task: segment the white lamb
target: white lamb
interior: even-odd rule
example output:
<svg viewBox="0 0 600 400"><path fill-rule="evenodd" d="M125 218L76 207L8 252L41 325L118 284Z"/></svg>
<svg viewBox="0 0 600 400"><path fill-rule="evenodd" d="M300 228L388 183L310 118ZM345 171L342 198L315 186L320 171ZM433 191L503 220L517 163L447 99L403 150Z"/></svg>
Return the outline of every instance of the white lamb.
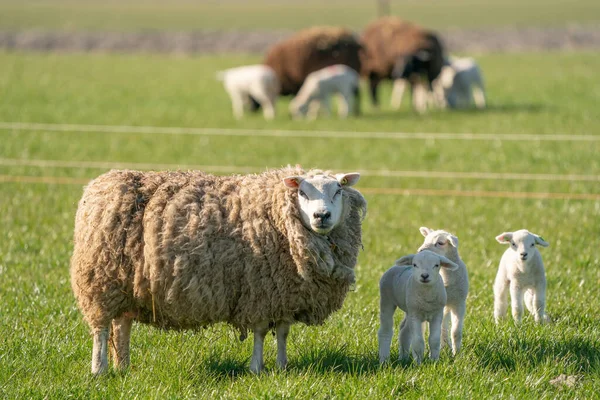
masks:
<svg viewBox="0 0 600 400"><path fill-rule="evenodd" d="M249 65L217 72L217 79L222 80L231 100L234 116L239 119L243 116L245 106L249 105L251 98L257 102L263 107L265 119L273 119L275 115L275 102L280 90L280 83L274 71L269 67L265 65Z"/></svg>
<svg viewBox="0 0 600 400"><path fill-rule="evenodd" d="M440 106L444 107L448 106L456 109L470 107L474 102L476 107L480 109L485 108L486 104L486 98L481 71L475 60L471 58L448 58L439 76L433 84L436 100Z"/></svg>
<svg viewBox="0 0 600 400"><path fill-rule="evenodd" d="M442 329L442 341L447 343L452 346L452 351L455 356L460 352L462 340L462 334L466 309L466 301L469 289L469 284L466 266L458 252L458 238L455 236L443 230L435 230L425 227L421 227L420 232L425 237L424 242L417 251L429 250L446 257L458 265L458 270L441 269L441 274L447 294L447 299L446 306L444 310L444 319ZM448 334L450 322L451 322L451 342Z"/></svg>
<svg viewBox="0 0 600 400"><path fill-rule="evenodd" d="M440 268L452 270L457 270L459 266L447 258L430 251L425 250L416 254L405 256L396 261L395 265L384 273L380 281L380 328L378 332L380 364L386 362L390 355L390 349L393 333L393 316L397 306L405 312L405 316L400 326L399 341L399 355L401 360L407 360L411 344L414 359L419 365L423 359L425 346L423 335L423 328L424 322L429 322L429 334L430 359L436 360L439 358L441 337L441 329L444 307L446 303L446 291L440 275Z"/></svg>
<svg viewBox="0 0 600 400"><path fill-rule="evenodd" d="M515 232L505 232L495 237L498 242L504 244L510 244L509 248L505 251L501 259L494 285L494 316L497 324L505 316L508 308L508 293L510 289L512 313L515 323L521 323L523 310L523 301L536 322L543 323L549 320L545 312L545 303L546 281L544 266L541 255L535 245L546 247L550 246L543 238L526 230L522 229Z"/></svg>
<svg viewBox="0 0 600 400"><path fill-rule="evenodd" d="M291 101L289 110L293 117L297 118L308 115L310 119L316 118L321 106L326 114L330 115L330 97L334 94L339 94L340 100L338 106L338 113L341 118L346 118L350 112L358 113L359 75L355 70L345 65L337 64L322 69L314 72L308 75L296 97Z"/></svg>

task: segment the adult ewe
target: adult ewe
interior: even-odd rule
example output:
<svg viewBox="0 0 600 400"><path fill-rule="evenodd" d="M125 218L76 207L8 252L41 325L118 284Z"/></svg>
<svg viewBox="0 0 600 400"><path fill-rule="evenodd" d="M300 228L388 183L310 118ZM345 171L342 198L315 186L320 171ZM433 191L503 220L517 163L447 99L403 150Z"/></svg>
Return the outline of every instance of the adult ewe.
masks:
<svg viewBox="0 0 600 400"><path fill-rule="evenodd" d="M522 319L524 301L528 310L534 317L536 322L544 323L550 320L545 312L545 305L546 279L544 266L541 255L536 246L548 247L549 245L543 238L524 229L513 232L505 232L495 237L500 244L510 244L509 248L505 251L501 259L497 275L494 284L494 315L496 323L505 317L508 307L508 291L511 295L512 315L516 324L520 323Z"/></svg>
<svg viewBox="0 0 600 400"><path fill-rule="evenodd" d="M404 88L404 82L409 82L413 93L413 106L418 112L423 111L426 106L427 94L431 89L431 83L439 74L442 68L444 58L443 49L441 42L435 33L427 31L419 26L392 16L377 19L366 27L361 37L361 43L365 48L363 54L361 75L369 79L373 105L378 105L377 91L380 82L385 79L398 79L400 84L395 87L392 102L394 107L399 108Z"/></svg>
<svg viewBox="0 0 600 400"><path fill-rule="evenodd" d="M277 365L283 368L287 365L286 342L291 323L301 322L309 325L322 324L329 315L340 308L350 287L355 282L354 269L361 244L361 224L366 211L366 201L359 192L351 188L359 179L359 173L332 175L326 172L289 167L256 175L220 177L198 172L163 172L111 171L94 180L86 187L76 215L71 273L72 289L93 335L92 373L99 374L108 369L107 352L110 332L115 368L125 368L129 363L129 340L133 320L163 328L179 329L198 328L218 322L227 322L240 330L242 339L250 328L254 333L254 348L249 370L258 373L263 367L263 343L266 333L274 326L277 336Z"/></svg>
<svg viewBox="0 0 600 400"><path fill-rule="evenodd" d="M300 31L270 48L265 57L264 64L272 68L277 75L281 84L281 95L296 95L300 89L304 81L309 74L325 67L337 64L345 64L359 73L361 69L361 62L360 58L361 46L357 38L352 31L339 27L314 27Z"/></svg>

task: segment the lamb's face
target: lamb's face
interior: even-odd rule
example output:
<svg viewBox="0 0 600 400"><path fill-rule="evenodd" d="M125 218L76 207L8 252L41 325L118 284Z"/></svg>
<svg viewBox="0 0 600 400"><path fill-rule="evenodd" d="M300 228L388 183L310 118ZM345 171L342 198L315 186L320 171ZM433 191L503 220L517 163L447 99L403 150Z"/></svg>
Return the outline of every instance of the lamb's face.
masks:
<svg viewBox="0 0 600 400"><path fill-rule="evenodd" d="M506 244L510 244L511 250L515 252L521 261L526 261L531 258L536 249L536 244L546 247L549 245L543 238L524 229L513 232L505 232L495 238L499 243Z"/></svg>
<svg viewBox="0 0 600 400"><path fill-rule="evenodd" d="M284 178L284 182L289 188L297 190L298 195L297 198L301 219L304 225L308 228L319 234L325 235L335 228L340 221L343 209L343 188L354 185L358 180L360 176L357 172L349 174L340 174L335 177L322 175L306 178L296 176Z"/></svg>
<svg viewBox="0 0 600 400"><path fill-rule="evenodd" d="M424 242L419 248L418 251L429 250L441 255L448 256L448 254L458 247L458 238L455 236L443 230L432 230L426 227L421 227L420 230L421 234L425 237Z"/></svg>
<svg viewBox="0 0 600 400"><path fill-rule="evenodd" d="M441 279L440 274L440 268L445 268L449 270L457 270L459 266L445 257L428 250L424 250L416 254L403 257L396 262L396 265L412 265L413 269L412 278L413 279L420 284L427 285L434 285Z"/></svg>

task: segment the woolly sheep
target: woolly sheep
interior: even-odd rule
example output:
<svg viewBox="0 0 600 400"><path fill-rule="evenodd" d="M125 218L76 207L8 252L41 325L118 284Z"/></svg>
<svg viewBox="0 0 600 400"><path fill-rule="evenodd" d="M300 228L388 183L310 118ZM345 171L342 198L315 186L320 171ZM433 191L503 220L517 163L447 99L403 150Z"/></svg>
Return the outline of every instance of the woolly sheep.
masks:
<svg viewBox="0 0 600 400"><path fill-rule="evenodd" d="M291 323L301 322L309 325L322 324L329 315L340 308L355 278L354 269L361 244L361 224L366 211L366 201L360 193L351 187L359 180L359 173L333 175L327 172L288 167L256 175L236 176L215 176L196 171L161 172L111 171L93 180L85 189L76 214L73 253L70 270L73 293L93 335L92 373L99 374L108 369L107 350L110 337L114 366L121 369L129 364L129 340L133 320L168 329L193 329L224 321L240 330L242 340L250 328L254 333L254 348L249 369L257 374L263 367L263 344L266 333L274 326L277 336L277 365L283 369L287 363L286 342Z"/></svg>
<svg viewBox="0 0 600 400"><path fill-rule="evenodd" d="M523 301L537 323L547 323L549 319L545 312L545 303L546 281L544 266L541 255L536 246L548 247L549 245L543 238L524 229L513 232L505 232L495 237L500 244L510 244L509 248L505 251L501 259L497 275L494 284L494 316L497 323L505 317L508 307L508 293L510 290L513 320L517 323L521 323L523 311Z"/></svg>
<svg viewBox="0 0 600 400"><path fill-rule="evenodd" d="M421 227L420 232L425 238L423 244L419 247L418 251L428 250L444 256L458 265L458 270L450 270L445 268L440 271L443 280L447 295L447 301L444 310L444 318L442 328L442 339L443 343L448 343L452 348L453 355L457 355L461 349L463 328L466 311L466 301L469 289L469 281L466 266L458 252L458 238L447 231L441 230L435 230L425 227Z"/></svg>
<svg viewBox="0 0 600 400"><path fill-rule="evenodd" d="M482 109L486 107L486 100L484 84L480 68L475 60L471 58L448 58L438 78L433 84L435 93L437 100L443 107L448 106L456 109L469 107L474 103L477 108Z"/></svg>
<svg viewBox="0 0 600 400"><path fill-rule="evenodd" d="M244 115L244 107L250 106L252 101L256 101L263 107L264 113L264 117L269 120L274 118L275 114L275 101L278 95L280 88L279 81L275 73L270 67L262 65L249 65L217 72L217 79L223 81L225 88L231 99L234 116L239 119Z"/></svg>
<svg viewBox="0 0 600 400"><path fill-rule="evenodd" d="M390 355L390 349L393 333L393 317L396 307L404 311L405 315L400 327L399 340L399 355L401 360L406 360L409 354L409 350L412 344L413 358L420 364L424 357L423 322L429 322L430 333L429 338L430 358L436 361L439 357L441 329L444 308L447 298L443 282L440 276L440 269L457 270L459 266L444 256L425 250L418 253L405 256L396 261L394 266L384 273L380 281L380 328L378 332L380 364L386 362Z"/></svg>
<svg viewBox="0 0 600 400"><path fill-rule="evenodd" d="M346 118L351 110L358 114L358 110L354 107L358 105L359 85L359 74L351 68L344 65L339 64L324 68L318 71L309 74L298 94L290 103L290 111L292 115L297 118L308 114L311 119L316 118L321 106L328 115L330 112L330 97L334 94L339 94L340 100L338 107L338 112L341 118Z"/></svg>

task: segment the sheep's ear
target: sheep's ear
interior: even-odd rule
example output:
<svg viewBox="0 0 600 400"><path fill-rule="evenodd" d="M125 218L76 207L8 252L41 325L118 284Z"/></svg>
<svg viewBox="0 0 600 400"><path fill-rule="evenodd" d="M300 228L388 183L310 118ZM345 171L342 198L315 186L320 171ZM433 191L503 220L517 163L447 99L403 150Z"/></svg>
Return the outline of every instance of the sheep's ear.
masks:
<svg viewBox="0 0 600 400"><path fill-rule="evenodd" d="M284 178L283 181L286 186L287 187L293 189L297 189L300 185L304 178L300 176L290 176Z"/></svg>
<svg viewBox="0 0 600 400"><path fill-rule="evenodd" d="M352 186L356 184L360 178L360 174L356 172L351 173L343 174L338 174L337 173L336 178L341 185L345 187L347 187Z"/></svg>
<svg viewBox="0 0 600 400"><path fill-rule="evenodd" d="M440 256L440 263L442 267L447 269L451 271L454 271L458 269L459 267L460 266L447 258L443 256Z"/></svg>
<svg viewBox="0 0 600 400"><path fill-rule="evenodd" d="M499 243L504 244L508 244L512 240L513 234L512 232L505 232L501 234L497 236L496 235L496 239Z"/></svg>
<svg viewBox="0 0 600 400"><path fill-rule="evenodd" d="M427 237L428 234L432 232L433 231L429 228L425 227L420 227L419 230L421 234L425 237Z"/></svg>
<svg viewBox="0 0 600 400"><path fill-rule="evenodd" d="M535 242L537 244L543 247L548 247L549 245L549 243L545 241L542 237L535 234L531 234L534 236Z"/></svg>
<svg viewBox="0 0 600 400"><path fill-rule="evenodd" d="M459 240L458 242L458 237L455 236L450 234L449 236L448 234L448 240L451 245L456 248L458 248Z"/></svg>
<svg viewBox="0 0 600 400"><path fill-rule="evenodd" d="M412 265L414 256L416 256L414 254L410 254L402 257L400 259L396 260L395 265L400 265L398 266L405 265Z"/></svg>

